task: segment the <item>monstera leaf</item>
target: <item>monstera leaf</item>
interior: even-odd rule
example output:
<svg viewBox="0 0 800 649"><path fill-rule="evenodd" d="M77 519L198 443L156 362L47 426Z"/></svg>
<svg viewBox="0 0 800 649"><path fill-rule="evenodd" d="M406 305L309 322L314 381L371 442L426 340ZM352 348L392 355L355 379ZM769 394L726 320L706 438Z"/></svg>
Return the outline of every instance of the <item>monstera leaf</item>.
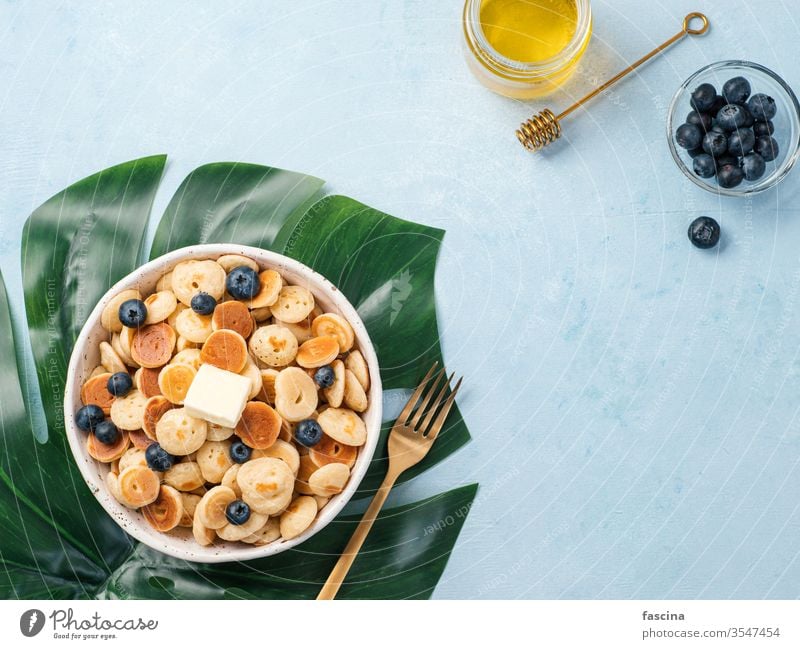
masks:
<svg viewBox="0 0 800 649"><path fill-rule="evenodd" d="M275 557L246 563L209 566L171 559L133 541L99 507L74 466L64 433L61 411L66 366L76 335L94 304L113 282L133 270L142 258L144 232L166 157L154 156L112 167L79 182L53 197L31 215L24 230L22 258L25 298L30 338L48 429L32 431L19 382L5 288L0 294L0 361L3 365L0 413L3 447L0 465L0 521L7 532L0 542L0 595L9 598L157 598L308 598L316 595L358 519L343 515L305 544ZM318 199L323 180L279 169L239 163L216 163L196 169L179 187L158 227L150 256L199 242L233 242L266 247L302 260L335 281L361 312L377 348L386 387L412 387L432 360L441 360L433 292L436 255L443 232L390 217L342 196ZM478 487L471 485L416 503L383 512L341 591L341 597L364 598L428 598L442 573ZM435 464L465 443L470 435L455 408L432 452L410 477ZM384 452L377 455L361 493L369 491L385 470Z"/></svg>

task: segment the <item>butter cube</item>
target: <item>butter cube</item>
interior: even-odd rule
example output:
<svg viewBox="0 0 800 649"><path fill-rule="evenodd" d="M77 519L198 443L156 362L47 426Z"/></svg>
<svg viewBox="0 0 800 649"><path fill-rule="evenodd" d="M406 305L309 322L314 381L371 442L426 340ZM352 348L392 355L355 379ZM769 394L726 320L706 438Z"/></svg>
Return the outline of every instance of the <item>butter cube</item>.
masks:
<svg viewBox="0 0 800 649"><path fill-rule="evenodd" d="M247 401L251 388L251 381L247 378L206 363L201 365L189 388L183 405L188 415L225 427L232 428L238 423Z"/></svg>

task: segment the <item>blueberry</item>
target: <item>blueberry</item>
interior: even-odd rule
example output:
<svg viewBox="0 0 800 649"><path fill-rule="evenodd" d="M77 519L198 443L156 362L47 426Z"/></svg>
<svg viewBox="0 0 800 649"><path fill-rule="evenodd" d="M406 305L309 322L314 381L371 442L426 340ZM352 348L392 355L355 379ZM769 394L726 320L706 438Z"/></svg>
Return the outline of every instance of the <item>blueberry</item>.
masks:
<svg viewBox="0 0 800 649"><path fill-rule="evenodd" d="M774 99L762 93L751 96L748 102L748 108L757 122L765 122L773 119L777 111L777 107Z"/></svg>
<svg viewBox="0 0 800 649"><path fill-rule="evenodd" d="M714 117L718 114L719 110L728 103L721 95L717 95L715 99L714 103L711 108L708 112Z"/></svg>
<svg viewBox="0 0 800 649"><path fill-rule="evenodd" d="M109 420L104 420L95 427L93 433L98 441L106 445L111 445L117 442L120 436L120 432L114 423Z"/></svg>
<svg viewBox="0 0 800 649"><path fill-rule="evenodd" d="M734 104L727 104L721 108L716 118L716 122L723 130L730 132L744 126L747 119L746 113L741 106Z"/></svg>
<svg viewBox="0 0 800 649"><path fill-rule="evenodd" d="M745 105L738 104L743 111L745 116L744 121L742 125L743 127L748 128L753 127L755 123L755 119L752 114Z"/></svg>
<svg viewBox="0 0 800 649"><path fill-rule="evenodd" d="M194 312L200 315L208 315L212 314L216 307L217 303L214 297L204 292L200 292L192 297L191 302L191 307Z"/></svg>
<svg viewBox="0 0 800 649"><path fill-rule="evenodd" d="M773 121L767 121L765 122L756 122L753 127L756 137L765 136L772 136L775 130Z"/></svg>
<svg viewBox="0 0 800 649"><path fill-rule="evenodd" d="M763 158L757 153L750 153L742 158L740 165L746 180L753 181L760 179L764 175L766 168L766 164Z"/></svg>
<svg viewBox="0 0 800 649"><path fill-rule="evenodd" d="M333 369L330 365L324 365L316 370L314 376L314 380L318 387L323 388L327 388L333 385L335 379L335 375Z"/></svg>
<svg viewBox="0 0 800 649"><path fill-rule="evenodd" d="M702 146L705 152L715 157L720 156L727 152L728 142L728 138L722 133L711 131L705 135L702 142Z"/></svg>
<svg viewBox="0 0 800 649"><path fill-rule="evenodd" d="M678 127L674 138L679 146L685 149L694 149L701 145L703 134L701 129L696 125L685 123Z"/></svg>
<svg viewBox="0 0 800 649"><path fill-rule="evenodd" d="M744 174L741 168L735 164L727 164L718 169L717 177L720 187L728 189L734 188L740 184L744 178Z"/></svg>
<svg viewBox="0 0 800 649"><path fill-rule="evenodd" d="M775 160L777 158L779 151L779 147L777 141L773 138L769 136L761 136L756 139L754 150L757 153L767 162Z"/></svg>
<svg viewBox="0 0 800 649"><path fill-rule="evenodd" d="M716 165L712 156L704 153L693 159L693 168L696 175L702 178L708 178L713 177L716 173Z"/></svg>
<svg viewBox="0 0 800 649"><path fill-rule="evenodd" d="M229 522L234 525L243 525L249 520L251 513L249 505L239 498L229 503L226 508L226 517Z"/></svg>
<svg viewBox="0 0 800 649"><path fill-rule="evenodd" d="M690 157L690 158L694 159L695 158L699 155L704 155L705 153L701 146L695 149L688 150L687 152Z"/></svg>
<svg viewBox="0 0 800 649"><path fill-rule="evenodd" d="M118 372L113 374L108 380L107 385L107 389L113 396L120 397L125 396L132 389L133 383L131 376L126 372Z"/></svg>
<svg viewBox="0 0 800 649"><path fill-rule="evenodd" d="M753 130L748 128L743 128L735 131L728 137L728 151L732 154L738 157L746 155L752 151L756 140Z"/></svg>
<svg viewBox="0 0 800 649"><path fill-rule="evenodd" d="M147 308L143 301L136 299L131 299L122 303L119 308L119 319L124 326L131 328L137 328L144 325L147 315Z"/></svg>
<svg viewBox="0 0 800 649"><path fill-rule="evenodd" d="M694 220L690 225L688 231L689 238L693 245L702 249L707 249L716 246L720 237L720 226L713 218L702 216Z"/></svg>
<svg viewBox="0 0 800 649"><path fill-rule="evenodd" d="M229 449L229 454L232 461L238 464L242 464L246 462L250 459L252 453L252 449L239 440L232 443Z"/></svg>
<svg viewBox="0 0 800 649"><path fill-rule="evenodd" d="M727 165L738 165L738 159L734 156L727 153L723 155L715 158L716 166L718 170Z"/></svg>
<svg viewBox="0 0 800 649"><path fill-rule="evenodd" d="M240 266L231 270L226 279L226 287L231 296L238 300L251 299L257 295L260 289L260 279L257 273L252 269L246 266Z"/></svg>
<svg viewBox="0 0 800 649"><path fill-rule="evenodd" d="M728 133L715 121L711 129L711 132L716 132L726 134Z"/></svg>
<svg viewBox="0 0 800 649"><path fill-rule="evenodd" d="M714 104L717 96L715 88L711 84L705 83L697 87L691 95L690 104L695 111L702 112L708 112Z"/></svg>
<svg viewBox="0 0 800 649"><path fill-rule="evenodd" d="M155 471L167 471L174 465L177 459L176 457L164 449L156 442L149 444L145 451L145 458L148 467Z"/></svg>
<svg viewBox="0 0 800 649"><path fill-rule="evenodd" d="M739 76L727 81L723 86L722 91L722 95L728 103L744 104L751 94L751 87L749 81L743 77Z"/></svg>
<svg viewBox="0 0 800 649"><path fill-rule="evenodd" d="M707 113L699 113L696 111L691 111L687 116L686 123L692 124L699 127L701 131L706 132L710 130L713 124L712 116Z"/></svg>
<svg viewBox="0 0 800 649"><path fill-rule="evenodd" d="M323 433L322 429L317 421L312 419L306 419L301 421L296 425L294 435L297 442L306 447L313 447L320 441Z"/></svg>
<svg viewBox="0 0 800 649"><path fill-rule="evenodd" d="M75 417L75 423L80 430L87 432L93 431L105 418L103 411L100 407L94 404L90 404L84 406L77 410Z"/></svg>

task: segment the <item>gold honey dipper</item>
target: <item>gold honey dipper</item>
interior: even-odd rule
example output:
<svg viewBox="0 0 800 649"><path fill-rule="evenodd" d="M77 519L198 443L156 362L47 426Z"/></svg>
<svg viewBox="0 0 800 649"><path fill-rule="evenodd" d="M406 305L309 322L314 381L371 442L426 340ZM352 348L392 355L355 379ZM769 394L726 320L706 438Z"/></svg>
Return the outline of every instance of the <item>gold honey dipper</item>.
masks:
<svg viewBox="0 0 800 649"><path fill-rule="evenodd" d="M576 102L557 116L549 109L545 109L524 122L516 132L517 137L522 145L527 149L533 152L538 151L559 138L562 132L560 121L567 116L637 68L687 35L701 35L707 32L710 24L708 18L700 12L691 12L684 18L681 31ZM703 24L697 28L691 28L690 23L696 19L700 20Z"/></svg>

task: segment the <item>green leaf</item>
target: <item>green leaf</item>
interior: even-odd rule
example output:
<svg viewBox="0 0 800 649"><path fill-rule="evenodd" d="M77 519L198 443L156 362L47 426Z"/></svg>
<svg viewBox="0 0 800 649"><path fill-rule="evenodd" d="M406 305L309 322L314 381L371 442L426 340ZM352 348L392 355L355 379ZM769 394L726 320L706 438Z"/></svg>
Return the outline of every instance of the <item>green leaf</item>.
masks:
<svg viewBox="0 0 800 649"><path fill-rule="evenodd" d="M359 521L361 516L346 516L338 519L301 546L269 558L250 562L200 565L170 558L140 545L133 556L113 574L102 596L110 598L185 599L259 598L266 599L312 599L318 593ZM377 520L338 595L342 599L422 599L430 596L442 573L477 492L477 485L468 485L422 501L384 511Z"/></svg>
<svg viewBox="0 0 800 649"><path fill-rule="evenodd" d="M131 542L91 496L75 465L64 434L63 403L66 370L73 343L92 308L111 285L138 265L143 237L152 203L164 168L166 156L153 156L115 166L78 182L48 200L30 216L23 230L22 267L28 327L48 430L41 445L22 430L6 436L4 458L15 471L11 485L18 499L48 518L51 552L61 563L59 575L69 575L70 568L80 572L89 584L104 577L130 550ZM82 560L69 554L69 547L81 552ZM58 558L59 545L65 545L66 557Z"/></svg>
<svg viewBox="0 0 800 649"><path fill-rule="evenodd" d="M80 478L71 457L66 458L53 442L43 445L36 441L30 426L18 377L10 315L5 285L0 274L0 356L3 366L0 375L0 433L3 439L0 454L0 525L3 541L0 545L0 598L79 597L103 583L110 572L104 569L104 560L93 543L85 522L76 526L71 524L85 515L103 524L94 532L101 533L108 531L120 538L125 551L129 550L126 538L99 508ZM80 500L72 488L76 483L80 487Z"/></svg>
<svg viewBox="0 0 800 649"><path fill-rule="evenodd" d="M176 249L200 243L245 243L256 247L269 248L277 233L285 223L300 218L317 195L325 181L314 177L276 168L242 163L213 163L197 168L185 179L170 202L158 227L151 250L151 259Z"/></svg>
<svg viewBox="0 0 800 649"><path fill-rule="evenodd" d="M147 218L164 165L163 155L122 164L79 182L48 201L33 213L24 230L23 276L31 339L49 430L46 443L37 442L29 425L19 384L5 292L0 293L0 359L4 399L0 406L4 449L0 470L0 525L18 534L4 534L0 543L0 597L260 597L314 597L358 521L353 517L340 517L306 544L275 557L244 564L204 565L177 561L132 542L103 511L83 484L65 440L61 411L65 369L72 344L87 314L108 286L137 265ZM322 185L322 180L286 171L236 162L202 166L186 179L170 203L156 233L152 256L202 241L235 242L287 251L329 275L358 307L377 343L387 387L413 387L430 361L440 358L432 282L442 231L402 221L340 196L321 200L311 206ZM382 514L340 595L346 598L428 598L440 577L477 489L472 485ZM444 433L421 469L438 461L470 439L459 413L454 412ZM380 480L384 471L380 451L367 481Z"/></svg>
<svg viewBox="0 0 800 649"><path fill-rule="evenodd" d="M328 196L314 204L297 224L287 224L276 240L276 245L284 244L278 251L299 260L324 275L338 287L356 307L368 330L380 361L382 381L385 389L415 387L435 360L443 364L435 305L434 280L437 257L444 231L393 217L345 196ZM444 459L470 440L469 432L456 405L427 457L419 464L401 476L400 482L409 480ZM387 470L386 450L387 425L375 458L360 489L361 495L376 490Z"/></svg>

